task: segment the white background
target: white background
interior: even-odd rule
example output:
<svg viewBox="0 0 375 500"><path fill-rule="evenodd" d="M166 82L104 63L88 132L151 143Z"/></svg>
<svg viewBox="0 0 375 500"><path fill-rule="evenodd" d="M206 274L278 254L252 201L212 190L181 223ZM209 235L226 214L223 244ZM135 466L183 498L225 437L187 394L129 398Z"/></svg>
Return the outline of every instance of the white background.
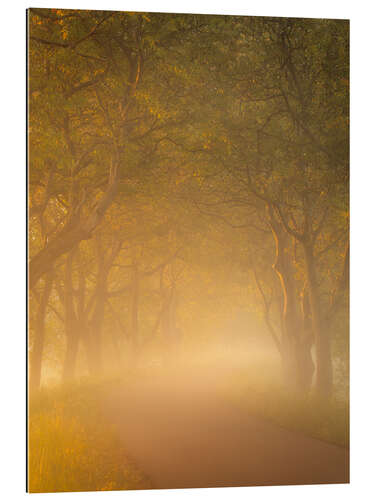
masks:
<svg viewBox="0 0 375 500"><path fill-rule="evenodd" d="M87 498L95 495L99 498L114 498L125 497L138 500L157 499L244 499L250 497L254 499L327 499L337 496L341 499L374 497L375 452L374 431L375 422L374 401L375 330L373 314L375 310L374 275L375 228L374 123L375 116L374 101L374 48L375 23L370 1L362 0L353 1L316 0L307 2L286 0L256 2L233 0L220 4L214 0L181 0L177 2L162 0L121 1L117 0L35 1L31 5L23 1L14 2L10 0L1 8L0 83L0 125L1 129L0 182L0 270L0 339L1 422L0 429L0 495L7 499L25 497L25 336L25 237L26 233L25 200L25 8L30 7L75 8L141 11L182 12L301 17L321 17L351 19L351 301L351 485L237 488L132 492L112 492L64 494L64 498Z"/></svg>

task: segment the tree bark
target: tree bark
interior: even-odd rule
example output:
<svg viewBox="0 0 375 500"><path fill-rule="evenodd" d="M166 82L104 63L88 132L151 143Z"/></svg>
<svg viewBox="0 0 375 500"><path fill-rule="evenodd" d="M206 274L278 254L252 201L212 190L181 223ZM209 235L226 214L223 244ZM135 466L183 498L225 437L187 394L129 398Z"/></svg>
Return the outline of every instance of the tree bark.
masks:
<svg viewBox="0 0 375 500"><path fill-rule="evenodd" d="M293 269L290 255L288 252L288 242L290 237L283 228L276 220L271 208L269 210L271 228L274 238L276 250L275 261L273 267L279 279L282 292L283 304L281 318L281 333L280 350L285 379L288 385L299 391L306 392L310 389L314 368L311 353L311 338L306 334L300 308L298 306L297 284L293 275Z"/></svg>
<svg viewBox="0 0 375 500"><path fill-rule="evenodd" d="M333 378L332 373L332 365L331 348L328 328L325 328L322 313L319 295L318 285L316 273L315 262L312 245L305 241L303 245L305 257L307 279L309 291L311 309L312 329L314 334L316 349L316 391L318 396L326 399L330 397L332 393Z"/></svg>
<svg viewBox="0 0 375 500"><path fill-rule="evenodd" d="M297 347L298 326L295 287L288 260L287 249L287 235L280 225L273 219L271 225L275 243L275 260L273 267L278 277L280 285L282 291L283 303L281 319L281 334L280 349L285 380L287 384L297 388L299 385L298 379L299 379L296 347Z"/></svg>
<svg viewBox="0 0 375 500"><path fill-rule="evenodd" d="M303 327L298 340L297 349L297 356L299 368L300 380L300 385L303 391L307 391L311 388L315 367L313 360L311 351L314 337L312 329L310 297L307 288L305 287L302 293L301 302L301 311Z"/></svg>

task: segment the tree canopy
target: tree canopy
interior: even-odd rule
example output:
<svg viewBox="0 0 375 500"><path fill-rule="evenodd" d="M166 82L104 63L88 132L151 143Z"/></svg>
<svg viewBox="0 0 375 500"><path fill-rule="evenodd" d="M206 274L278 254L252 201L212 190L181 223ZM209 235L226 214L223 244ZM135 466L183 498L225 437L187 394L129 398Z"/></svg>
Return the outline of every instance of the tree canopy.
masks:
<svg viewBox="0 0 375 500"><path fill-rule="evenodd" d="M192 340L234 335L235 317L246 312L253 327L270 337L281 360L286 380L298 390L309 391L313 383L320 397L330 397L340 380L333 367L335 358L348 356L349 168L349 33L347 21L327 20L116 12L50 9L29 9L29 92L28 96L29 186L30 381L33 388L40 387L42 367L50 358L58 361L64 381L74 377L78 364L97 376L114 355L120 365L126 353L133 362L149 344L161 344L167 352L182 338L185 346Z"/></svg>

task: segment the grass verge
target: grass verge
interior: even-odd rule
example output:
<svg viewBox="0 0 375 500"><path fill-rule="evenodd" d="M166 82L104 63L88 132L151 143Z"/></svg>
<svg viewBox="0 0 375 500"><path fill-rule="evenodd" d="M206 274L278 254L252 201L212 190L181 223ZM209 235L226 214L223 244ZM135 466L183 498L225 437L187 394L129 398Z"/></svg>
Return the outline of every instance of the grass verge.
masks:
<svg viewBox="0 0 375 500"><path fill-rule="evenodd" d="M29 452L28 461L29 493L54 492L67 492L109 490L124 490L145 489L150 487L149 481L129 458L115 427L110 424L103 410L102 402L109 383L85 383L81 383L67 387L44 390L30 398L29 407Z"/></svg>
<svg viewBox="0 0 375 500"><path fill-rule="evenodd" d="M249 368L233 373L226 383L225 391L230 400L238 407L245 408L250 414L264 418L273 423L290 430L298 432L310 437L322 440L329 443L348 448L349 444L349 401L335 397L328 402L323 403L311 395L302 395L289 390L280 381L280 377L276 377L274 371L269 371L264 375L264 371L256 370Z"/></svg>

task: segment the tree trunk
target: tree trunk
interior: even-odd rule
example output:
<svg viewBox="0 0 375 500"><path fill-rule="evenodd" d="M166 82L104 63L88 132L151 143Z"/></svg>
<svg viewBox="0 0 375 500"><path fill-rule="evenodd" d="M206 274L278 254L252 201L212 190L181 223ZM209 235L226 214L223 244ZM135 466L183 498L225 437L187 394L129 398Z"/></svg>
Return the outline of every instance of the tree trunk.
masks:
<svg viewBox="0 0 375 500"><path fill-rule="evenodd" d="M102 333L106 307L108 297L107 284L108 275L113 261L118 254L121 248L121 241L116 241L112 248L109 257L104 249L99 235L97 235L98 267L97 282L93 297L94 301L94 308L91 317L87 322L88 326L85 333L85 342L88 366L89 372L91 376L96 377L100 376L103 371ZM88 311L87 316L91 313Z"/></svg>
<svg viewBox="0 0 375 500"><path fill-rule="evenodd" d="M315 370L315 366L313 360L311 350L313 343L314 336L313 335L311 317L311 307L309 294L305 286L305 288L302 293L301 302L301 310L303 326L301 333L298 340L297 349L297 357L299 368L301 391L308 391L312 384L313 375Z"/></svg>
<svg viewBox="0 0 375 500"><path fill-rule="evenodd" d="M316 391L318 396L326 399L331 397L333 380L332 371L332 364L330 340L328 333L328 329L324 328L324 324L322 314L320 302L313 250L312 246L305 242L303 246L305 255L306 269L310 300L311 309L312 329L314 334L316 349Z"/></svg>
<svg viewBox="0 0 375 500"><path fill-rule="evenodd" d="M299 391L306 392L310 389L312 378L311 369L313 373L311 353L311 344L308 343L308 337L305 337L301 312L298 306L298 299L296 282L293 273L293 268L288 251L288 244L290 237L282 227L276 220L270 208L270 223L274 238L276 249L276 255L275 262L273 266L278 277L282 292L283 302L281 317L281 336L280 349L285 380L288 385L294 389Z"/></svg>
<svg viewBox="0 0 375 500"><path fill-rule="evenodd" d="M36 318L34 335L35 335L33 347L30 358L30 390L33 391L40 389L42 366L45 335L45 320L49 297L51 292L53 280L51 273L47 274L43 290L41 295Z"/></svg>
<svg viewBox="0 0 375 500"><path fill-rule="evenodd" d="M48 244L33 257L31 258L29 266L29 286L31 290L38 281L42 275L49 271L58 257L76 248L80 241L91 238L94 230L102 219L107 209L112 202L117 192L118 180L118 161L117 157L111 164L109 179L106 191L94 209L85 219L81 219L80 214L80 207L77 208L77 212L73 214L62 230L51 239Z"/></svg>
<svg viewBox="0 0 375 500"><path fill-rule="evenodd" d="M299 377L297 357L297 339L299 332L298 316L296 300L296 293L294 281L288 261L289 257L287 253L287 236L280 226L273 225L273 232L276 248L276 259L273 267L278 277L282 292L283 300L283 304L281 320L281 336L280 349L282 357L282 364L286 383L294 388L299 388Z"/></svg>

